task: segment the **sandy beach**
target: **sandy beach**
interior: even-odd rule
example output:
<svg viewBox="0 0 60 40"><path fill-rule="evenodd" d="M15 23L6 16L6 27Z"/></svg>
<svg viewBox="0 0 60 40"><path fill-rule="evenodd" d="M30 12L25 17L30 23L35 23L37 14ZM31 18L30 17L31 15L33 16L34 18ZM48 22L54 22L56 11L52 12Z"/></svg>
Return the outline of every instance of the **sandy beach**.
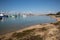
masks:
<svg viewBox="0 0 60 40"><path fill-rule="evenodd" d="M40 35L40 36L43 40L60 40L59 36L60 37L60 31L59 31L60 29L58 29L60 27L59 25L54 25L54 23L45 23L45 24L38 24L38 25L29 26L30 27L24 28L20 30L18 30L14 32L11 32L11 33L7 33L8 34L0 35L0 39L3 39L3 40L8 40L10 37L12 40L15 40L16 39L16 37L12 37L12 34L16 32L17 33L23 32L28 30L32 30L33 32L32 33L33 35ZM55 16L50 16L56 19L58 23L60 21L60 18L59 17L55 17ZM25 37L27 38L25 35L22 39L23 40L23 38L25 38ZM30 35L30 33L28 33L27 35ZM21 38L18 38L18 40ZM32 30L32 29L34 29ZM33 30L34 30L34 31ZM11 37L12 37L12 38ZM29 38L29 37L28 37Z"/></svg>

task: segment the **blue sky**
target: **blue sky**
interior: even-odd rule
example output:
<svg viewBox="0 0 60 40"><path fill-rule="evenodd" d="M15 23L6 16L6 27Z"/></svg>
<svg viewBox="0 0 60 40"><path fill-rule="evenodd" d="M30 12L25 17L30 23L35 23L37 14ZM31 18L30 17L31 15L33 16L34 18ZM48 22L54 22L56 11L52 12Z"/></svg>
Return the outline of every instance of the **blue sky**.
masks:
<svg viewBox="0 0 60 40"><path fill-rule="evenodd" d="M60 0L0 0L0 12L1 10L4 11L9 11L9 12L13 11L20 12L27 12L40 13L45 13L54 12L52 13L60 11Z"/></svg>

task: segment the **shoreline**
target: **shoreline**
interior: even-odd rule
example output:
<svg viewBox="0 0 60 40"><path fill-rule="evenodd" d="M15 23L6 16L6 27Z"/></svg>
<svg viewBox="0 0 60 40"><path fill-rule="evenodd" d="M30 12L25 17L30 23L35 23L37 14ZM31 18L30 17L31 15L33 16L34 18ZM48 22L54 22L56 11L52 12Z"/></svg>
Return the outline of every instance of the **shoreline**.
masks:
<svg viewBox="0 0 60 40"><path fill-rule="evenodd" d="M7 33L3 35L0 35L0 38L4 36L7 38L11 37L12 34L16 32L17 33L22 32L26 30L29 30L42 28L47 28L50 33L50 30L54 31L52 30L58 30L56 26L57 25L55 25L52 23L45 23L43 24L38 24L27 27L23 28L22 29L11 32ZM51 16L51 17L56 19L58 23L59 20L60 22L60 18L53 16ZM45 35L45 33L40 34L37 30L36 33L37 31L36 35L39 35L37 34L41 35ZM52 32L51 31L51 33L52 33ZM51 38L50 37L50 39L51 39Z"/></svg>
<svg viewBox="0 0 60 40"><path fill-rule="evenodd" d="M38 24L27 27L21 29L11 32L9 32L5 34L0 35L0 38L4 36L6 36L8 39L8 35L10 37L13 33L17 32L17 33L25 31L23 30L28 30L41 28L48 26L54 26L54 25L50 23L46 23L44 24Z"/></svg>
<svg viewBox="0 0 60 40"><path fill-rule="evenodd" d="M42 25L53 23L56 23L54 22L47 22L45 23L40 23L31 25L25 26L23 28L16 30L15 30L8 32L4 33L6 32L0 34L1 35L9 34L10 33L15 32L19 30L20 30L31 27L31 26Z"/></svg>
<svg viewBox="0 0 60 40"><path fill-rule="evenodd" d="M33 29L31 28L36 28L36 26L40 26L52 24L50 23L43 23L41 24L37 24L26 27L23 28L15 31L8 32L4 34L0 34L0 36L3 35L11 34L15 32L20 32L26 30ZM56 19L56 21L60 21L60 19L54 16L49 16ZM54 22L52 23L57 23L55 22Z"/></svg>

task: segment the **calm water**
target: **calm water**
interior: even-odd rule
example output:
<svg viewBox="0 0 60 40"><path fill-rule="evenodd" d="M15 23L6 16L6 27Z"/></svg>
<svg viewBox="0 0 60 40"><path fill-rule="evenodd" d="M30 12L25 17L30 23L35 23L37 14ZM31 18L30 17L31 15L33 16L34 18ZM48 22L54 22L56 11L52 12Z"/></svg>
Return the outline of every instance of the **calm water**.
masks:
<svg viewBox="0 0 60 40"><path fill-rule="evenodd" d="M32 25L45 23L56 22L56 19L52 18L48 16L30 16L26 17L22 17L12 18L4 18L1 20L0 21L0 34L1 34L13 31L26 27Z"/></svg>

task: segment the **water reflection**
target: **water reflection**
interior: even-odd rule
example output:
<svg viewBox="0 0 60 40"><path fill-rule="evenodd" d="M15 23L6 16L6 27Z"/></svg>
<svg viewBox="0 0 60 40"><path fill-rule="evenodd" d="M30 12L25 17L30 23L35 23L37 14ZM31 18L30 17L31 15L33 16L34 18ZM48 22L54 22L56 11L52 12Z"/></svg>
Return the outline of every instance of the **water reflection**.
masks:
<svg viewBox="0 0 60 40"><path fill-rule="evenodd" d="M22 28L27 27L31 25L40 24L45 23L56 22L56 19L52 18L48 16L27 16L21 17L23 16L20 16L16 17L3 17L1 18L0 16L0 34L5 33L12 31L18 30Z"/></svg>
<svg viewBox="0 0 60 40"><path fill-rule="evenodd" d="M7 16L5 19L5 17L1 17L0 20L0 22L3 22L7 20Z"/></svg>
<svg viewBox="0 0 60 40"><path fill-rule="evenodd" d="M1 20L2 20L1 16L0 19Z"/></svg>

